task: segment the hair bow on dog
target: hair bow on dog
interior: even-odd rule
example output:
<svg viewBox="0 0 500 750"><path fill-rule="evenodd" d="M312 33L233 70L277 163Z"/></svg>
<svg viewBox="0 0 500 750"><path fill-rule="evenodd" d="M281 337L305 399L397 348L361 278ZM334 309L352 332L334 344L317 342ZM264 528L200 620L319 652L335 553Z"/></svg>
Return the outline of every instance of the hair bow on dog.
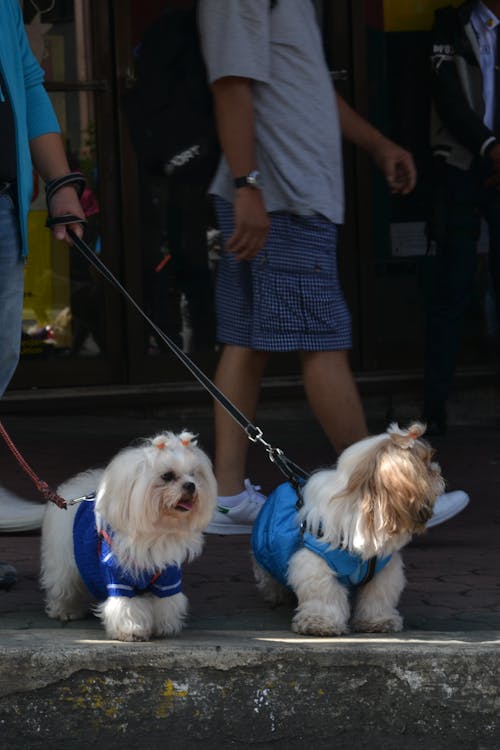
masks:
<svg viewBox="0 0 500 750"><path fill-rule="evenodd" d="M171 449L173 450L177 447L181 446L185 448L189 448L197 446L197 441L194 434L185 430L178 435L178 436L171 433L157 435L151 442L151 445L159 450Z"/></svg>
<svg viewBox="0 0 500 750"><path fill-rule="evenodd" d="M416 440L422 436L425 431L425 426L421 423L417 422L412 424L406 429L401 429L397 423L392 423L388 430L388 434L393 442L403 449L412 449Z"/></svg>

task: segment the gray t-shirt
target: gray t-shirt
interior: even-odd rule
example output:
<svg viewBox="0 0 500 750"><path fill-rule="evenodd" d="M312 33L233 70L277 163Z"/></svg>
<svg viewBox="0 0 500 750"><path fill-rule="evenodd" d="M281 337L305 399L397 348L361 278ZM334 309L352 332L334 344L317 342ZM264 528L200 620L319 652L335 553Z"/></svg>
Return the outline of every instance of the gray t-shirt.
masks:
<svg viewBox="0 0 500 750"><path fill-rule="evenodd" d="M262 175L264 199L267 211L286 211L302 215L319 213L335 223L343 223L344 198L341 137L336 99L324 56L321 37L313 3L309 0L279 0L271 11L269 0L199 0L199 25L203 50L211 83L223 77L235 76L253 79L257 165ZM234 197L233 179L224 156L209 191L232 202Z"/></svg>

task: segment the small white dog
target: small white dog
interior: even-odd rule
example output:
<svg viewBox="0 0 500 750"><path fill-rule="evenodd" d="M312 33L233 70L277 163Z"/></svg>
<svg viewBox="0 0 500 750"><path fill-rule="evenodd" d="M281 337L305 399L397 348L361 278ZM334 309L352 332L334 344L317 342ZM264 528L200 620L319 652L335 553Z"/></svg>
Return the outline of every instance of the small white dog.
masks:
<svg viewBox="0 0 500 750"><path fill-rule="evenodd" d="M125 641L143 641L155 636L163 637L180 632L187 610L187 599L181 591L181 564L200 555L203 543L203 531L213 514L217 491L210 459L197 445L194 435L185 431L177 435L169 432L141 442L118 453L104 470L83 472L60 486L57 493L66 500L83 497L95 490L95 502L86 500L65 510L49 504L43 521L41 547L41 584L46 593L46 611L50 617L66 621L85 617L93 601L101 602L94 609L104 624L108 637Z"/></svg>
<svg viewBox="0 0 500 750"><path fill-rule="evenodd" d="M280 486L268 497L255 523L252 536L255 575L258 588L267 601L276 604L290 597L290 589L299 602L292 621L292 630L302 634L333 636L347 633L350 629L360 632L398 632L404 624L396 607L405 584L402 559L398 551L407 544L413 535L424 532L437 496L445 490L439 465L432 461L433 451L427 442L419 439L426 429L421 423L415 423L403 431L394 423L386 433L364 439L346 449L339 458L336 468L314 472L301 489L302 498L297 505L297 493L289 483ZM350 593L354 593L352 618Z"/></svg>

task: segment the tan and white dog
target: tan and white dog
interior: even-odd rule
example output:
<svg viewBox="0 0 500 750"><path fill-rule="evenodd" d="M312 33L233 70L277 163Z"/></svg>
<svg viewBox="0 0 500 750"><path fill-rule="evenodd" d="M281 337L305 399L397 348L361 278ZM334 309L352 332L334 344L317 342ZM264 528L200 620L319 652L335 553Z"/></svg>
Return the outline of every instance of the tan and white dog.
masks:
<svg viewBox="0 0 500 750"><path fill-rule="evenodd" d="M266 501L255 523L252 536L255 575L259 590L267 601L277 604L294 593L298 601L291 629L298 633L325 636L343 635L350 630L365 632L393 632L402 630L403 622L396 606L406 583L400 551L414 535L424 532L437 496L445 489L439 466L432 460L433 452L429 444L420 438L426 427L416 422L404 431L393 423L385 433L359 441L341 453L336 468L316 471L302 487L303 507L296 508L297 495L290 485L281 485Z"/></svg>
<svg viewBox="0 0 500 750"><path fill-rule="evenodd" d="M114 457L105 469L83 472L60 486L57 493L65 499L80 498L95 490L95 501L86 500L65 510L48 504L42 528L41 555L42 562L41 583L46 595L46 611L50 617L65 621L83 618L92 606L101 619L110 638L126 641L141 641L175 634L180 631L187 612L187 599L181 590L181 564L200 555L203 544L203 531L213 514L217 491L210 460L198 446L193 435L186 431L179 434L166 432L127 448Z"/></svg>

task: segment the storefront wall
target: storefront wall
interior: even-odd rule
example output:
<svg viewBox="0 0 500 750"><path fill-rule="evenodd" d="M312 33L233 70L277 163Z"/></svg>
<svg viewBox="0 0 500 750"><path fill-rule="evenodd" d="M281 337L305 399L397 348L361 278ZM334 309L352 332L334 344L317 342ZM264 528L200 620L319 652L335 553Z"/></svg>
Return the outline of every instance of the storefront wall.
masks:
<svg viewBox="0 0 500 750"><path fill-rule="evenodd" d="M94 252L117 274L134 298L158 326L211 375L218 355L214 331L213 290L219 247L210 205L199 191L191 187L169 192L166 177L146 171L133 148L125 102L135 83L136 60L146 29L159 18L166 0L106 0L57 0L42 7L30 2L23 5L31 44L46 72L47 87L59 117L73 168L83 170L89 185L84 199L88 222L86 237ZM392 198L367 157L346 145L345 156L347 211L340 253L341 274L353 318L354 340L352 363L358 373L421 372L425 303L432 282L433 260L425 235L429 188L427 129L428 107L426 47L433 9L443 3L432 0L404 3L387 0L338 0L315 3L324 29L325 49L339 92L384 131L413 150L420 170L419 187L410 198ZM100 279L77 252L54 242L45 228L46 212L42 186L37 178L30 219L30 257L27 267L21 362L12 388L110 384L156 383L192 380L191 376L141 318L104 280ZM468 316L462 365L489 364L492 317L483 242L478 249L477 293ZM268 375L297 374L299 365L292 355L276 355Z"/></svg>

